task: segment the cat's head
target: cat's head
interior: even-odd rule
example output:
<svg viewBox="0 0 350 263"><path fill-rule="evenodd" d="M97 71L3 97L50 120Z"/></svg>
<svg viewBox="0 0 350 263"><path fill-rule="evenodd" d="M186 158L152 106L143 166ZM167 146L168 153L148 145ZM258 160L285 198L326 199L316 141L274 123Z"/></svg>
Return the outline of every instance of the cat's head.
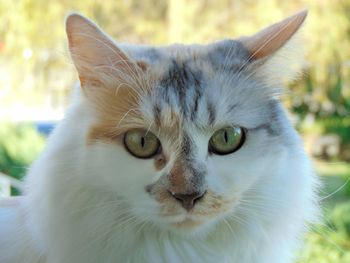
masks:
<svg viewBox="0 0 350 263"><path fill-rule="evenodd" d="M70 51L80 78L83 101L91 111L91 121L86 135L86 145L83 163L86 171L86 180L110 193L114 193L126 206L129 212L141 221L150 222L168 229L191 230L200 229L233 214L245 194L264 182L261 178L273 175L279 168L271 163L278 164L287 146L293 142L289 139L291 127L286 123L285 116L276 95L283 78L289 74L290 62L277 56L301 25L306 17L306 12L301 12L267 28L250 37L222 41L207 45L175 45L164 47L117 45L91 22L79 15L73 14L67 18L67 31Z"/></svg>

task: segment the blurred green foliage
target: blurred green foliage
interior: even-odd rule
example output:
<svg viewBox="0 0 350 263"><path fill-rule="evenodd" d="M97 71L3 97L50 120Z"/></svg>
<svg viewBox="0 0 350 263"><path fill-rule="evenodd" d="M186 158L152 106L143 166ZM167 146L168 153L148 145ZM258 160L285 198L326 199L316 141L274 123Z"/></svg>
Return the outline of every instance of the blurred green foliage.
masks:
<svg viewBox="0 0 350 263"><path fill-rule="evenodd" d="M345 239L342 232L335 229L330 229L318 227L314 229L312 233L308 236L306 245L298 263L348 263L350 260L350 256L349 237ZM342 218L340 222L345 222ZM350 207L350 205L347 206Z"/></svg>
<svg viewBox="0 0 350 263"><path fill-rule="evenodd" d="M331 217L332 221L334 224L335 229L341 233L344 239L350 239L350 201L346 202L338 205L332 212ZM348 245L350 249L350 242L348 242Z"/></svg>
<svg viewBox="0 0 350 263"><path fill-rule="evenodd" d="M320 136L330 134L336 135L340 141L339 150L339 154L338 154L332 158L328 158L328 160L338 161L341 160L345 161L350 162L350 116L343 116L333 115L326 117L320 117L315 120L311 124L305 121L298 124L297 127L300 132L305 135Z"/></svg>
<svg viewBox="0 0 350 263"><path fill-rule="evenodd" d="M38 155L42 151L45 141L44 137L39 134L38 133L35 128L28 124L23 124L19 125L8 123L0 123L0 172L10 175L17 179L21 179L24 175L28 166Z"/></svg>
<svg viewBox="0 0 350 263"><path fill-rule="evenodd" d="M350 145L350 116L346 117L340 117L326 118L322 121L323 133L334 133L339 135L342 140L344 144Z"/></svg>

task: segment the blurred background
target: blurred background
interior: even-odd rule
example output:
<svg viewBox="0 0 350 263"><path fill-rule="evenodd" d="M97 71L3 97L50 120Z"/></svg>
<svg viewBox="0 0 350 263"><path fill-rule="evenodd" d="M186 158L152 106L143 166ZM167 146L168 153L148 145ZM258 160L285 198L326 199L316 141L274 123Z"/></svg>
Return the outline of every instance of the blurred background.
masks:
<svg viewBox="0 0 350 263"><path fill-rule="evenodd" d="M68 101L69 94L77 82L77 77L67 51L64 27L64 18L70 11L77 11L93 19L107 32L117 40L134 43L165 44L176 42L191 43L205 43L215 40L251 34L300 10L306 8L310 11L304 30L304 37L306 58L305 73L301 79L289 85L290 90L283 99L292 114L292 119L304 138L306 150L313 157L316 169L324 183L321 200L325 213L324 223L317 226L313 226L303 253L299 257L299 263L329 263L350 262L350 79L350 0L298 0L294 1L258 0L121 0L117 1L69 0L0 0L0 196L20 195L21 181L28 166L42 150L47 137L54 126L62 117Z"/></svg>

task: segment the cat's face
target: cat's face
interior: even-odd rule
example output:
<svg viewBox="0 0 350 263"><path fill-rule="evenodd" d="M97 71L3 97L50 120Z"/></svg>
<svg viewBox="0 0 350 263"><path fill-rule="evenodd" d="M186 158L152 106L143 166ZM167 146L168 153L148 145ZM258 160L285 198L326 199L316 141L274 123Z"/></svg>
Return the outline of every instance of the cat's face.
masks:
<svg viewBox="0 0 350 263"><path fill-rule="evenodd" d="M287 131L281 120L284 116L279 102L274 98L273 78L265 78L262 67L266 66L266 58L288 40L300 24L289 30L285 37L264 53L247 40L237 41L224 41L205 46L175 46L156 48L124 46L123 52L90 22L79 16L73 15L67 20L67 30L71 49L79 74L86 103L91 110L93 117L86 136L86 150L84 166L89 172L86 176L93 184L115 194L126 205L125 209L139 220L169 229L184 231L203 229L215 222L234 215L235 210L244 199L247 193L254 190L259 180L273 171L271 160L278 163L287 141L284 135ZM267 32L265 38L271 38L271 32Z"/></svg>

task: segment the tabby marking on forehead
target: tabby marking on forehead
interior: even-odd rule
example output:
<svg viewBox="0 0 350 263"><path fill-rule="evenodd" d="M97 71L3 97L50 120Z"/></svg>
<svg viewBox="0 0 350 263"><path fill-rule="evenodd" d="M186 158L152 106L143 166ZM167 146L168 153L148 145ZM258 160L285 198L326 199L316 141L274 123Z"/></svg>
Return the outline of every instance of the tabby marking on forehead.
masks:
<svg viewBox="0 0 350 263"><path fill-rule="evenodd" d="M168 71L160 81L160 85L165 89L166 93L164 97L169 100L169 96L165 96L171 92L181 110L181 111L185 118L187 118L190 116L194 117L196 115L198 108L198 102L201 98L203 86L202 85L202 71L198 69L194 69L189 65L190 61L177 61L173 59L169 67Z"/></svg>

